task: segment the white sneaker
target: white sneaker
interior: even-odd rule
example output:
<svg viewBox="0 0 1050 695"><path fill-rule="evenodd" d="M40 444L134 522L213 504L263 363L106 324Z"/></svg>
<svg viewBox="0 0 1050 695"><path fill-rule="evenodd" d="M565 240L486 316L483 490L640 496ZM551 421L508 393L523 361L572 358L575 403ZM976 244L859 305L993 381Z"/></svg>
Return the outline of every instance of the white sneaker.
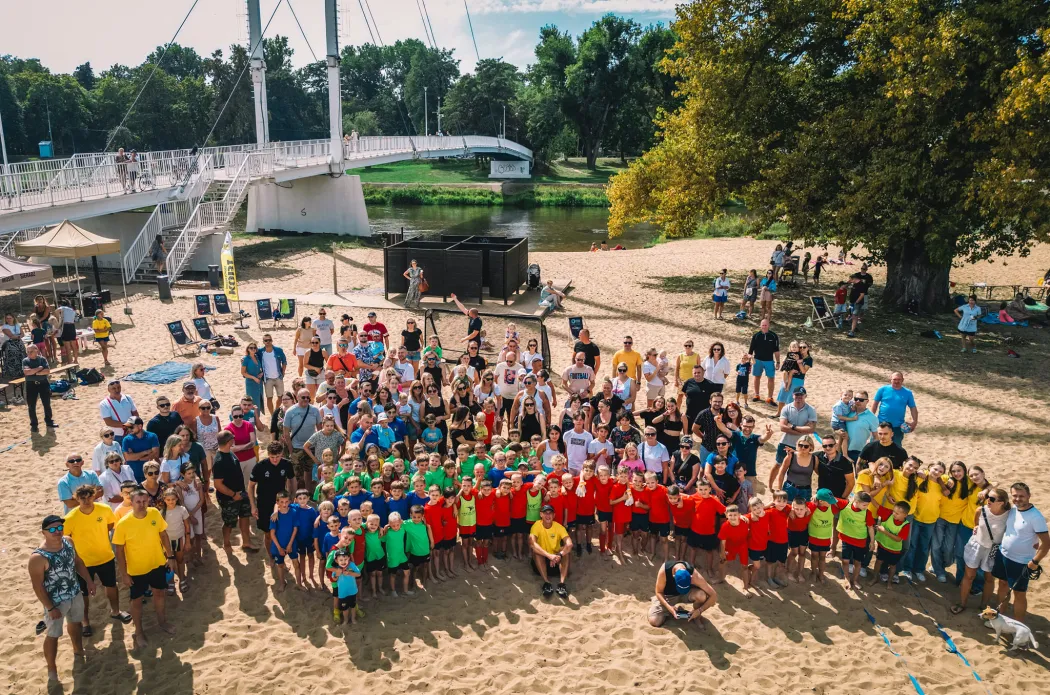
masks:
<svg viewBox="0 0 1050 695"><path fill-rule="evenodd" d="M881 582L888 582L889 578L888 574L883 573L881 574L880 574L879 578Z"/></svg>
<svg viewBox="0 0 1050 695"><path fill-rule="evenodd" d="M899 584L900 580L899 575L894 575L892 579L892 583L895 584Z"/></svg>
<svg viewBox="0 0 1050 695"><path fill-rule="evenodd" d="M863 578L869 577L868 576L868 572L866 568L864 567L863 566L860 570L859 576Z"/></svg>
<svg viewBox="0 0 1050 695"><path fill-rule="evenodd" d="M898 576L899 576L904 579L910 581L913 579L911 572L907 571L901 571Z"/></svg>
<svg viewBox="0 0 1050 695"><path fill-rule="evenodd" d="M942 574L938 575L937 576L937 581L940 583L947 583L947 579L946 575Z"/></svg>
<svg viewBox="0 0 1050 695"><path fill-rule="evenodd" d="M915 579L921 583L923 583L927 581L926 576L924 572L919 572L915 573Z"/></svg>

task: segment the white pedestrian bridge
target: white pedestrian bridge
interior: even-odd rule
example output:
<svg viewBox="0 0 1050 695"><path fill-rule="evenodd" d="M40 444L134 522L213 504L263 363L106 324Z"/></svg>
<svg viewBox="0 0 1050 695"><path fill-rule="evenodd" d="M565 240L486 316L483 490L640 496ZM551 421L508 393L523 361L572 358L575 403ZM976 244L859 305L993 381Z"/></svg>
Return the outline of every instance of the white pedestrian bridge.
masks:
<svg viewBox="0 0 1050 695"><path fill-rule="evenodd" d="M79 154L69 158L38 161L10 165L0 179L0 254L12 254L14 243L32 239L48 227L65 219L76 220L152 206L157 206L130 248L123 249L123 273L127 282L149 276L147 258L156 238L160 235L168 252L165 270L173 283L186 268L202 237L226 226L237 212L251 183L262 181L280 183L357 168L405 160L494 154L532 161L532 151L504 138L484 136L366 136L346 143L334 157L331 139L255 144L138 153L137 186L132 190L127 163L116 163L116 152Z"/></svg>

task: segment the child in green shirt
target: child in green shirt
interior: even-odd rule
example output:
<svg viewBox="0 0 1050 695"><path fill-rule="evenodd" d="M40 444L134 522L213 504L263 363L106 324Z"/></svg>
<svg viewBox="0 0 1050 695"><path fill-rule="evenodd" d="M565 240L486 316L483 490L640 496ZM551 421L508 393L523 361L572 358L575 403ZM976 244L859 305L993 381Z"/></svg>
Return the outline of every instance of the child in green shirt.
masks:
<svg viewBox="0 0 1050 695"><path fill-rule="evenodd" d="M378 516L370 513L367 517L366 528L364 532L365 554L365 569L371 586L373 598L377 598L383 592L382 581L382 576L385 565L385 553L382 540L383 531L380 527L380 520Z"/></svg>
<svg viewBox="0 0 1050 695"><path fill-rule="evenodd" d="M399 574L402 579L402 593L408 595L415 595L409 586L411 572L406 550L407 538L407 531L404 527L401 516L398 512L391 512L389 516L388 525L383 536L383 542L386 552L387 568L390 575L391 596L397 597L397 580Z"/></svg>

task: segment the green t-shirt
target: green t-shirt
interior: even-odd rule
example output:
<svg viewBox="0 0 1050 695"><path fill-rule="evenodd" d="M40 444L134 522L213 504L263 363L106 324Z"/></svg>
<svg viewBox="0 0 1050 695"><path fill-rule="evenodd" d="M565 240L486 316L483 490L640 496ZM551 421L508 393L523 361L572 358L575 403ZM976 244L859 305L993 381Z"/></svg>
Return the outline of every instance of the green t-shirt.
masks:
<svg viewBox="0 0 1050 695"><path fill-rule="evenodd" d="M356 474L352 471L350 472L339 472L333 480L337 495L344 491L345 486L348 479Z"/></svg>
<svg viewBox="0 0 1050 695"><path fill-rule="evenodd" d="M365 543L365 560L368 562L383 559L384 555L383 543L378 531L367 531L364 533Z"/></svg>
<svg viewBox="0 0 1050 695"><path fill-rule="evenodd" d="M478 457L476 455L472 455L467 458L465 469L466 467L466 471L461 476L466 474L473 475L474 468L479 463L483 464L486 475L490 471L493 465L493 460L489 457L479 461Z"/></svg>
<svg viewBox="0 0 1050 695"><path fill-rule="evenodd" d="M387 563L388 568L394 568L406 563L408 559L406 553L406 531L404 525L398 531L388 527L383 538L383 542L385 546Z"/></svg>
<svg viewBox="0 0 1050 695"><path fill-rule="evenodd" d="M418 557L424 557L430 554L431 550L430 545L430 540L427 527L425 521L416 522L410 520L403 523L402 529L406 530L406 548L409 554Z"/></svg>
<svg viewBox="0 0 1050 695"><path fill-rule="evenodd" d="M446 487L456 487L457 481L454 477L450 477L445 474L444 467L438 470L427 472L424 476L426 487L429 491L430 485L438 485L439 489L444 491Z"/></svg>
<svg viewBox="0 0 1050 695"><path fill-rule="evenodd" d="M434 347L427 345L429 346L424 347L421 354L425 357L425 355L432 352L432 353L436 354L439 359L443 359L443 351L441 347Z"/></svg>

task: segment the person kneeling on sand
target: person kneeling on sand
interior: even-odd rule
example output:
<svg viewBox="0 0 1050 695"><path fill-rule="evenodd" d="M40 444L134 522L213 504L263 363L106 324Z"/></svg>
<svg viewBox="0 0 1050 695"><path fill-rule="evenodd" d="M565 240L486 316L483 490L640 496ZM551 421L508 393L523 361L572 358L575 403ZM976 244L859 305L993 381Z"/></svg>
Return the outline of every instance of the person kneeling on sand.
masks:
<svg viewBox="0 0 1050 695"><path fill-rule="evenodd" d="M542 590L545 597L555 592L549 580L549 570L559 568L560 580L557 586L557 594L564 599L568 594L565 582L568 573L573 544L565 528L554 520L554 506L544 505L540 511L541 518L532 526L529 537L529 545L533 555L534 567L544 580Z"/></svg>
<svg viewBox="0 0 1050 695"><path fill-rule="evenodd" d="M655 593L648 614L649 625L660 628L670 616L703 626L702 614L716 603L717 595L714 589L692 564L684 561L667 561L658 571L655 587ZM692 610L680 609L675 605L684 601L692 602Z"/></svg>

